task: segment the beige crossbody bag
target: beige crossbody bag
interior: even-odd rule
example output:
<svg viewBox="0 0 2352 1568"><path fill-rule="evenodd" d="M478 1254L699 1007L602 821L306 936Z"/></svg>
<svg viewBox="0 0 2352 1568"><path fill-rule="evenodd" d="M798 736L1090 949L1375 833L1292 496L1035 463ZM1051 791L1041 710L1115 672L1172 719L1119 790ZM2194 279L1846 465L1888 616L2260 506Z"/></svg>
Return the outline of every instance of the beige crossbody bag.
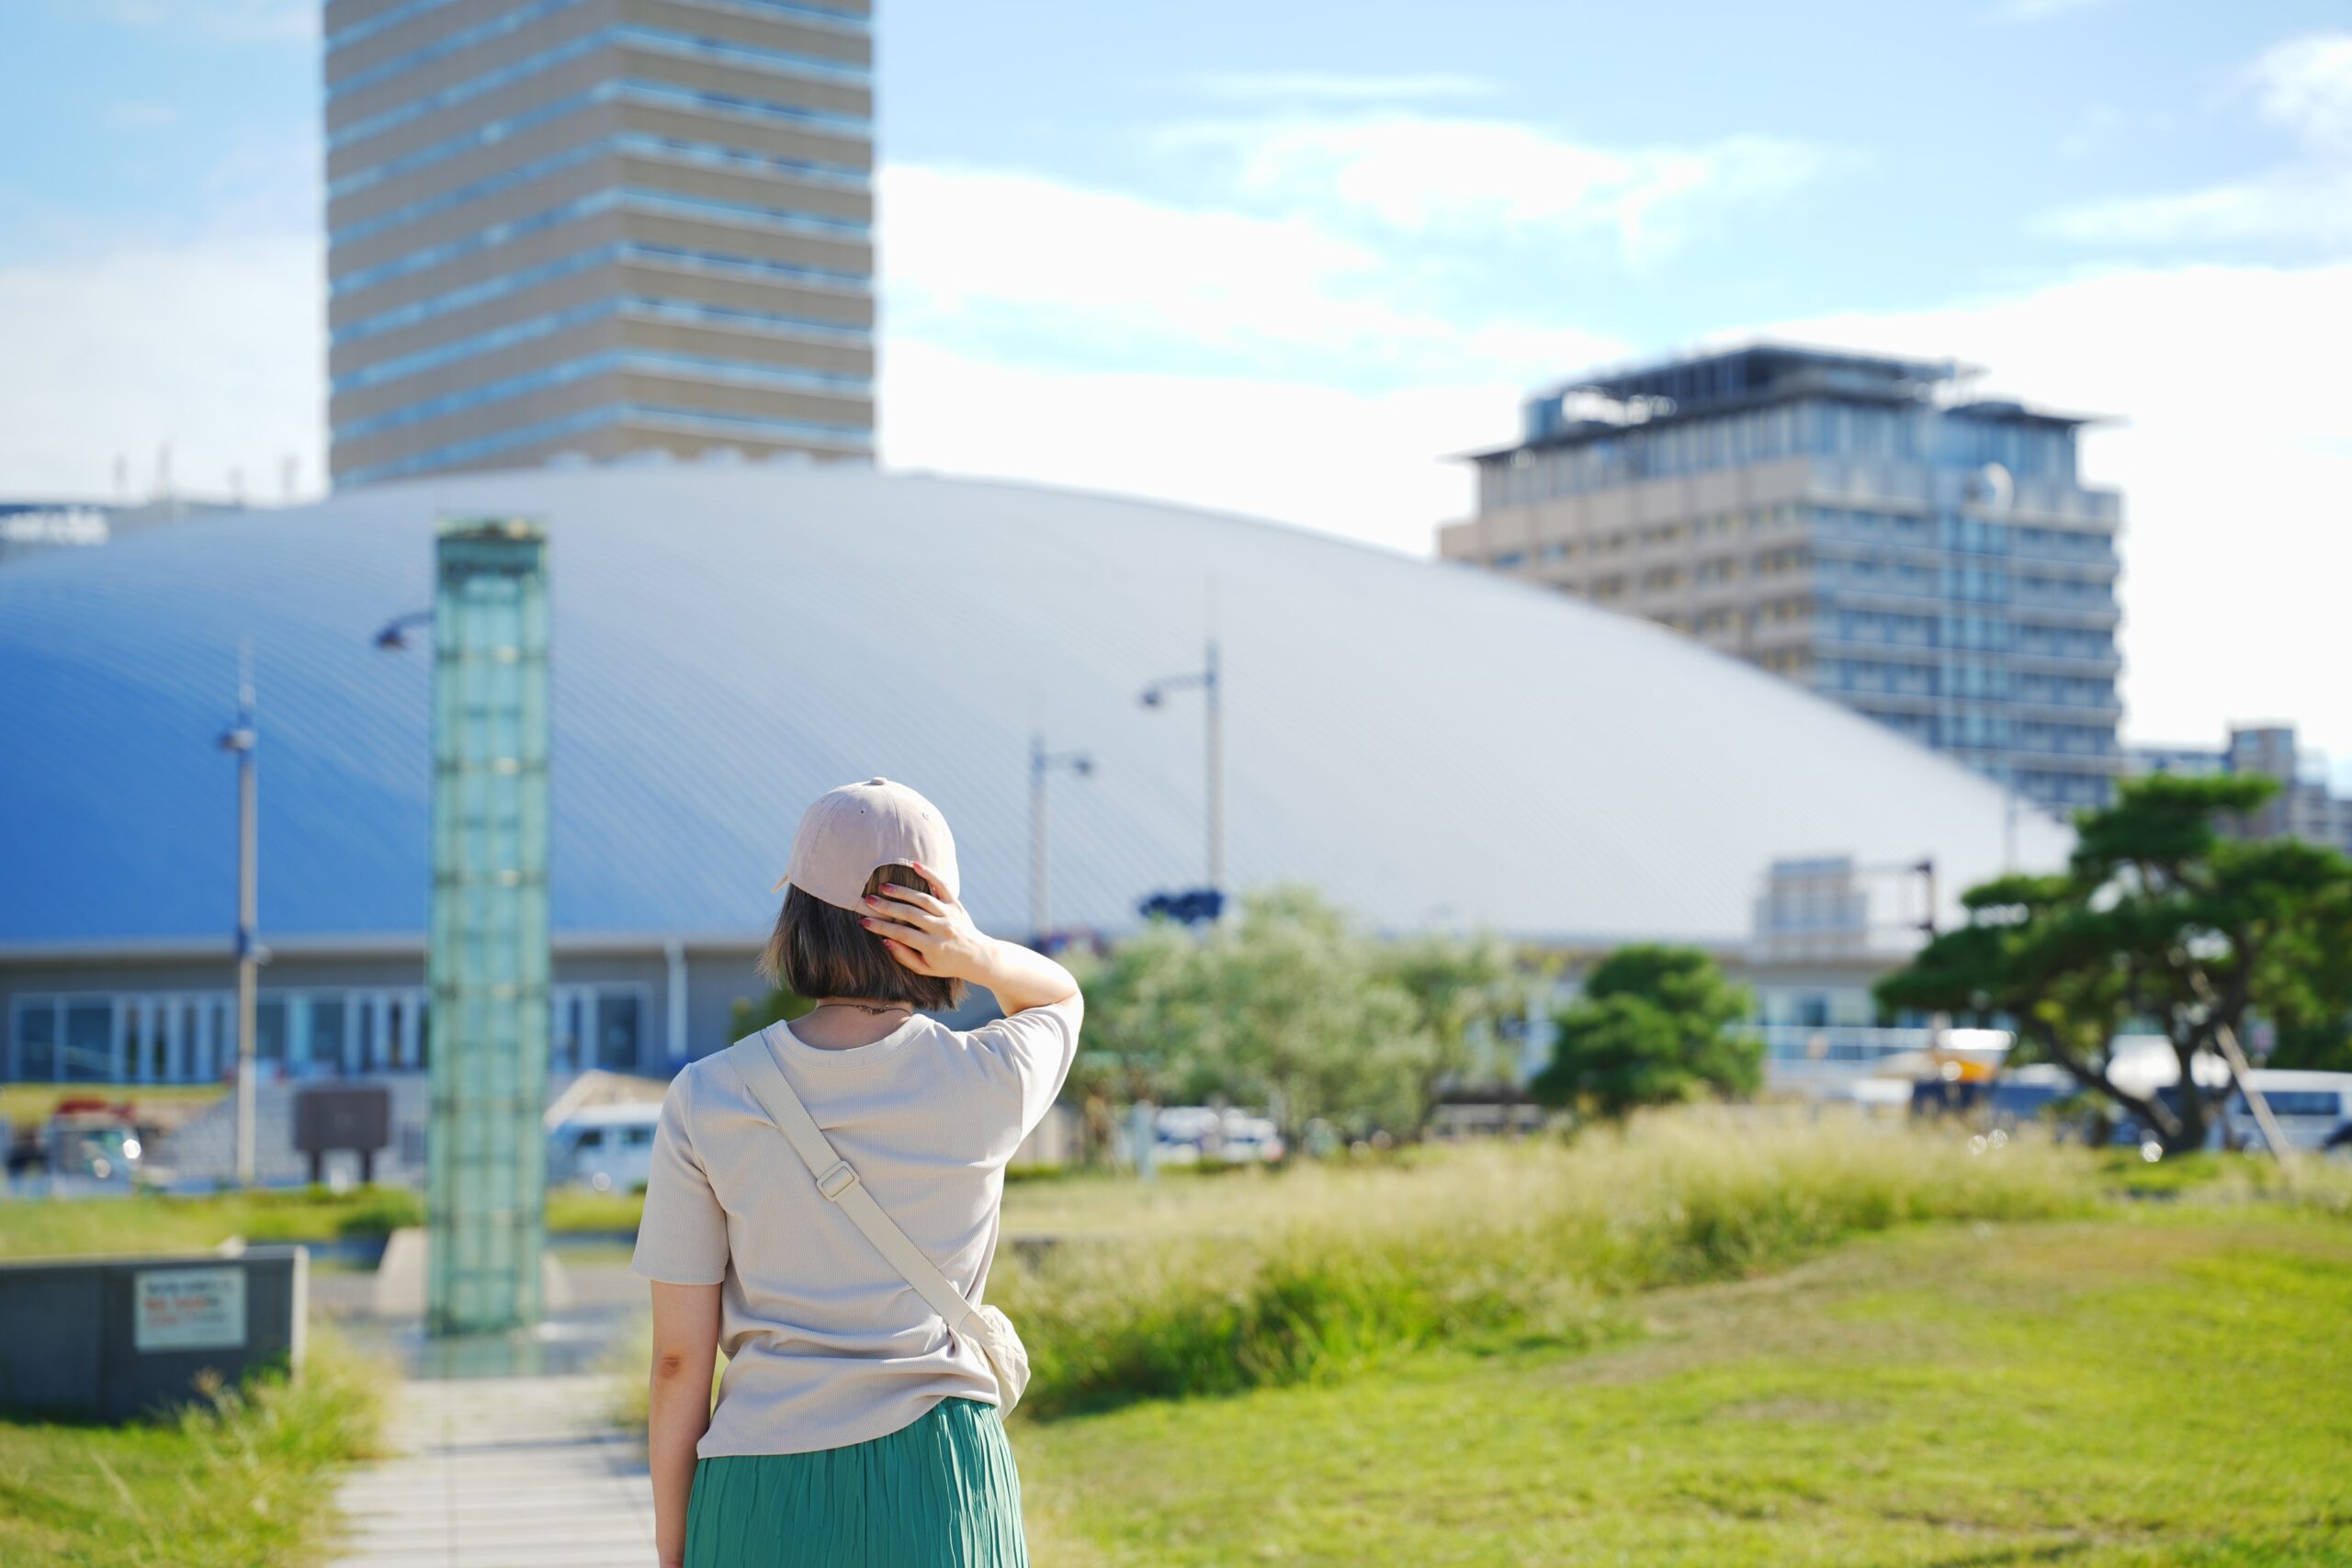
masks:
<svg viewBox="0 0 2352 1568"><path fill-rule="evenodd" d="M1016 1405L1031 1377L1026 1350L1008 1316L996 1307L972 1304L903 1232L864 1187L855 1171L840 1157L779 1067L763 1032L748 1037L729 1048L741 1077L815 1179L820 1193L841 1209L955 1334L976 1341L997 1379L1001 1411L1009 1412Z"/></svg>

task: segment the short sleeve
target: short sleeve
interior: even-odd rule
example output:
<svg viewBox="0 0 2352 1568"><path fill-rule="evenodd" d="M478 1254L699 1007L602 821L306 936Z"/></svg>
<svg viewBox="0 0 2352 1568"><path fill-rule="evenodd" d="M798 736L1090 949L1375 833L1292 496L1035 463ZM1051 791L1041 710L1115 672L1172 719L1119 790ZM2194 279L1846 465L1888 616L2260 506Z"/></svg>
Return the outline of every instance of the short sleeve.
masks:
<svg viewBox="0 0 2352 1568"><path fill-rule="evenodd" d="M1009 1014L970 1032L971 1045L1001 1060L1018 1084L1021 1107L1021 1134L1024 1137L1043 1120L1059 1093L1074 1061L1083 1016L1083 995L1076 993L1065 1000Z"/></svg>
<svg viewBox="0 0 2352 1568"><path fill-rule="evenodd" d="M673 1081L663 1103L651 1148L648 1189L630 1269L651 1280L678 1284L710 1284L723 1281L729 1262L726 1214L691 1144L689 1102L691 1073L681 1072Z"/></svg>

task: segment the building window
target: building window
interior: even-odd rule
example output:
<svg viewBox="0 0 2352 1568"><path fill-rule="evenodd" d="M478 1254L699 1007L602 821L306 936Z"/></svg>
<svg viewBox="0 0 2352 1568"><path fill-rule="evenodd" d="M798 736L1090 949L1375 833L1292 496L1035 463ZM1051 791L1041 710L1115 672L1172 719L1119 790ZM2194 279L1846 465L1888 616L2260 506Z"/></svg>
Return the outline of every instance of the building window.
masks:
<svg viewBox="0 0 2352 1568"><path fill-rule="evenodd" d="M55 1002L45 999L19 1001L17 1009L13 1036L15 1043L15 1077L26 1081L47 1082L57 1077L58 1012Z"/></svg>
<svg viewBox="0 0 2352 1568"><path fill-rule="evenodd" d="M108 1081L117 1075L114 1058L114 1009L110 1000L68 1002L64 1009L63 1030L64 1045L60 1077L66 1081Z"/></svg>
<svg viewBox="0 0 2352 1568"><path fill-rule="evenodd" d="M348 1009L345 997L339 993L311 998L310 1011L309 1059L313 1062L331 1064L339 1071L345 1066Z"/></svg>
<svg viewBox="0 0 2352 1568"><path fill-rule="evenodd" d="M613 1071L634 1072L639 1064L640 998L633 992L600 994L595 1002L596 1028L595 1066Z"/></svg>

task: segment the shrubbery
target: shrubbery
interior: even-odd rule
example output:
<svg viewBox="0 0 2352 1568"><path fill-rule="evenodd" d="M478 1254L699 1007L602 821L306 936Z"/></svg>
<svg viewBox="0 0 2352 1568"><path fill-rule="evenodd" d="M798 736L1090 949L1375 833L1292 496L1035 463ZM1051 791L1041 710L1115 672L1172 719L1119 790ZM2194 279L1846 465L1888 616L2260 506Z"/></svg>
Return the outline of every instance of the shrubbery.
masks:
<svg viewBox="0 0 2352 1568"><path fill-rule="evenodd" d="M1020 1324L1035 1368L1028 1402L1043 1414L1135 1396L1205 1393L1339 1375L1392 1350L1441 1343L1480 1350L1532 1342L1583 1344L1626 1330L1613 1300L1641 1289L1731 1277L1780 1266L1842 1236L1914 1221L2035 1219L2084 1208L2095 1188L2080 1156L2020 1142L1973 1154L1966 1144L1934 1133L1695 1111L1637 1119L1623 1132L1592 1132L1576 1142L1428 1148L1369 1167L1317 1166L1187 1186L1172 1203L1128 1190L1136 1213L1114 1233L1081 1234L1043 1251L1006 1247L989 1292Z"/></svg>

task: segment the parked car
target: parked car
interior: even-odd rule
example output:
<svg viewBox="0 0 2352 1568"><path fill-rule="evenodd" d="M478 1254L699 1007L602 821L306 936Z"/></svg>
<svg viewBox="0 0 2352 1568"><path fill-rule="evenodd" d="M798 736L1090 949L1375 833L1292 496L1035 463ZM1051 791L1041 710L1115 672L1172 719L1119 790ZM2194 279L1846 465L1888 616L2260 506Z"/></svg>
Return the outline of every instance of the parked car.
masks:
<svg viewBox="0 0 2352 1568"><path fill-rule="evenodd" d="M645 1188L650 1177L650 1151L661 1109L659 1101L597 1105L580 1109L562 1120L549 1134L548 1146L550 1184L580 1184L600 1192L628 1192Z"/></svg>
<svg viewBox="0 0 2352 1568"><path fill-rule="evenodd" d="M1273 1121L1236 1108L1166 1107L1157 1111L1155 1159L1161 1164L1193 1164L1207 1159L1225 1161L1273 1163L1283 1157L1284 1146Z"/></svg>

